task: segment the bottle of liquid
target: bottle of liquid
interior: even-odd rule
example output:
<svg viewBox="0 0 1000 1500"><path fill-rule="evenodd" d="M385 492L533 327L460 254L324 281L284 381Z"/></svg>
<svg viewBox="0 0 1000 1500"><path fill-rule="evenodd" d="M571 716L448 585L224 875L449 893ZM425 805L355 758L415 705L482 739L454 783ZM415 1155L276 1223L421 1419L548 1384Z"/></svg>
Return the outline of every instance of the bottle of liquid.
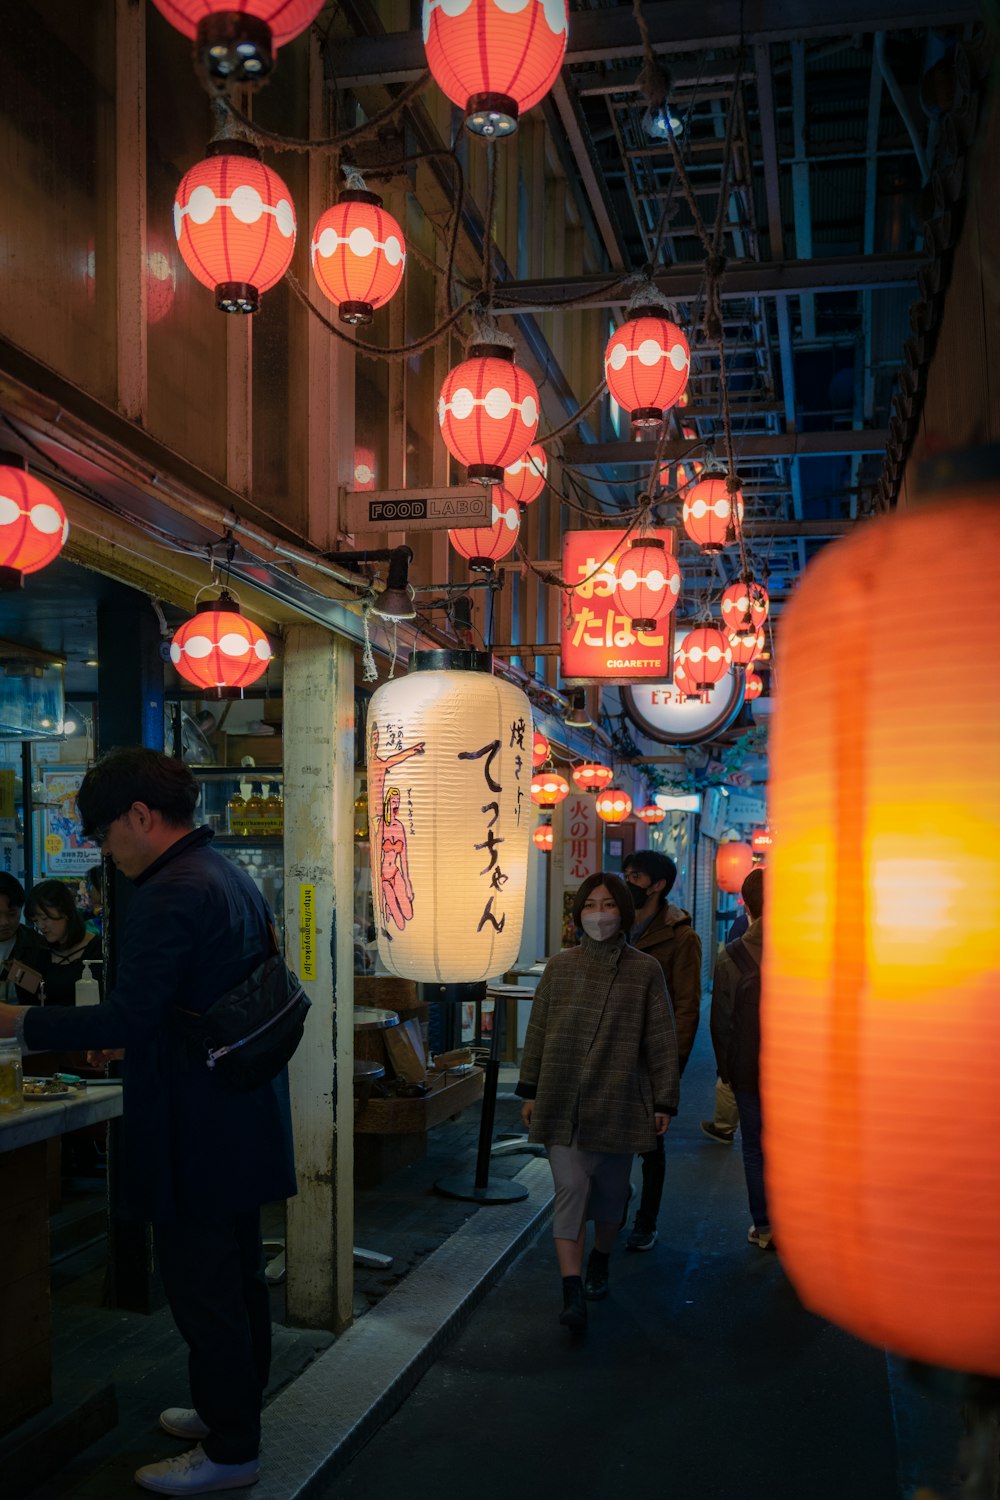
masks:
<svg viewBox="0 0 1000 1500"><path fill-rule="evenodd" d="M361 792L354 802L354 837L357 842L367 840L369 836L368 815L368 798L365 790Z"/></svg>
<svg viewBox="0 0 1000 1500"><path fill-rule="evenodd" d="M20 1111L24 1105L23 1088L23 1078L20 1043L13 1039L0 1039L0 1116Z"/></svg>
<svg viewBox="0 0 1000 1500"><path fill-rule="evenodd" d="M75 983L75 1003L77 1007L100 1004L101 1000L101 993L99 984L94 972L91 960L84 963L82 976Z"/></svg>
<svg viewBox="0 0 1000 1500"><path fill-rule="evenodd" d="M271 782L265 804L265 824L267 832L272 836L280 837L283 833L283 802L274 783Z"/></svg>
<svg viewBox="0 0 1000 1500"><path fill-rule="evenodd" d="M230 834L242 836L246 836L246 803L238 788L229 799L227 805L227 830Z"/></svg>
<svg viewBox="0 0 1000 1500"><path fill-rule="evenodd" d="M245 819L248 836L259 837L264 833L265 803L261 788L251 785L250 795L245 804Z"/></svg>

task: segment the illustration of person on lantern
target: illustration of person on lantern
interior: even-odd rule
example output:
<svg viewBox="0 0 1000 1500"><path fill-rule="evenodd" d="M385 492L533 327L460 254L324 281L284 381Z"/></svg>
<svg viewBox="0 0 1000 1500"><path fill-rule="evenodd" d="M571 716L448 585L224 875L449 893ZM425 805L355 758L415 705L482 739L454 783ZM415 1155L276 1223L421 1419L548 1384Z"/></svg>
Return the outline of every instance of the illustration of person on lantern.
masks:
<svg viewBox="0 0 1000 1500"><path fill-rule="evenodd" d="M378 755L380 732L377 724L371 728L371 741L367 767L368 779L368 799L372 824L371 833L373 847L377 836L376 819L381 818L384 811L384 801L383 790L386 776L389 770L414 755L425 754L425 741L409 747L400 747L384 758Z"/></svg>
<svg viewBox="0 0 1000 1500"><path fill-rule="evenodd" d="M413 915L414 892L409 876L405 829L399 817L400 789L392 785L386 790L383 808L379 861L383 935L390 941L389 919L401 932Z"/></svg>

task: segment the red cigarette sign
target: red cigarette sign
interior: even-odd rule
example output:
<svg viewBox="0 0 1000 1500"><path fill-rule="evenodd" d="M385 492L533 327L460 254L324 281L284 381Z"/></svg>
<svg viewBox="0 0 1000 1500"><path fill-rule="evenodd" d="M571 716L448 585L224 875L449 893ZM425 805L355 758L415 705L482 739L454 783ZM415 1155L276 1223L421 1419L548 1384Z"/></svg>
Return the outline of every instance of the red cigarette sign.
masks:
<svg viewBox="0 0 1000 1500"><path fill-rule="evenodd" d="M661 681L672 675L673 645L673 616L658 622L655 631L633 633L629 617L617 609L613 598L618 560L635 536L636 532L591 530L564 532L562 559L562 578L573 586L569 614L564 614L561 626L561 660L563 677L570 683L603 682L628 682L645 679ZM648 533L663 541L668 551L674 552L674 531L661 528Z"/></svg>

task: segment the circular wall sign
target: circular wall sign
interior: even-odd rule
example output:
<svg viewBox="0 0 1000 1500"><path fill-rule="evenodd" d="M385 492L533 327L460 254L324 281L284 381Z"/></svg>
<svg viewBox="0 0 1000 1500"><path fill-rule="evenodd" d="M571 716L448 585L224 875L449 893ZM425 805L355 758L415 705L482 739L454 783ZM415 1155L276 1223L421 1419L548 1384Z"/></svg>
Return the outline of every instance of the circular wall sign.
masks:
<svg viewBox="0 0 1000 1500"><path fill-rule="evenodd" d="M695 698L685 698L672 681L657 683L638 683L621 688L623 706L630 719L648 737L667 745L691 745L709 740L729 726L737 715L744 699L744 677L742 672L732 667L726 676Z"/></svg>

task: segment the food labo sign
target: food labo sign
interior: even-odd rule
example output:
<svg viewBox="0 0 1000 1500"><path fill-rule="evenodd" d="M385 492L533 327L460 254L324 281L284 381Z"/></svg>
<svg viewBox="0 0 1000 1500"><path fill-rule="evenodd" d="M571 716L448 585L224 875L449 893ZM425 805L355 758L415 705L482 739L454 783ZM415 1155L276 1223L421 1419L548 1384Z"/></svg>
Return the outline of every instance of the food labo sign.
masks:
<svg viewBox="0 0 1000 1500"><path fill-rule="evenodd" d="M564 532L562 555L562 577L572 588L569 611L561 620L560 652L563 677L568 684L627 682L645 679L660 680L669 675L673 654L673 616L658 622L655 631L633 633L629 617L618 609L614 601L617 564L636 534L632 531L590 529ZM648 533L663 542L668 551L674 553L675 541L673 530L661 527Z"/></svg>

